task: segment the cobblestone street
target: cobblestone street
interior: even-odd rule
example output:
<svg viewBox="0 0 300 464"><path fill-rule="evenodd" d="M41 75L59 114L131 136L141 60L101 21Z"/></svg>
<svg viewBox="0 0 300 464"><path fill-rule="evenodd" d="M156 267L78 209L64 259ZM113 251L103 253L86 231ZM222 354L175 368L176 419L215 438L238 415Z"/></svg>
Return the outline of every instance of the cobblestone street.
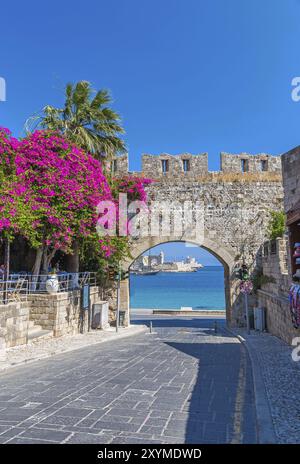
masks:
<svg viewBox="0 0 300 464"><path fill-rule="evenodd" d="M122 340L96 345L72 352L55 355L51 358L13 369L0 374L0 443L208 443L256 443L256 417L251 365L246 349L238 339L222 330L215 334L212 320L195 318L167 318L151 316L155 333L138 335ZM134 323L144 324L146 320L142 318Z"/></svg>

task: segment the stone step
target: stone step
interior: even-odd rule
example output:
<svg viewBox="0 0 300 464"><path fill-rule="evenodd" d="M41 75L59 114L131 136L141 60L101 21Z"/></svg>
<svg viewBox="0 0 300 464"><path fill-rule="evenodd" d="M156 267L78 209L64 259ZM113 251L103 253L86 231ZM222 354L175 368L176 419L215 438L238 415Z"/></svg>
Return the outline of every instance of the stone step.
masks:
<svg viewBox="0 0 300 464"><path fill-rule="evenodd" d="M28 329L30 329L34 327L34 326L38 327L42 327L41 326L37 326L34 321L30 320L28 323Z"/></svg>
<svg viewBox="0 0 300 464"><path fill-rule="evenodd" d="M28 343L34 342L34 341L47 338L52 338L53 334L53 331L51 330L45 330L41 329L33 330L32 329L28 331Z"/></svg>
<svg viewBox="0 0 300 464"><path fill-rule="evenodd" d="M28 333L33 333L33 332L42 330L42 326L41 325L33 324L34 325L29 325L28 328Z"/></svg>

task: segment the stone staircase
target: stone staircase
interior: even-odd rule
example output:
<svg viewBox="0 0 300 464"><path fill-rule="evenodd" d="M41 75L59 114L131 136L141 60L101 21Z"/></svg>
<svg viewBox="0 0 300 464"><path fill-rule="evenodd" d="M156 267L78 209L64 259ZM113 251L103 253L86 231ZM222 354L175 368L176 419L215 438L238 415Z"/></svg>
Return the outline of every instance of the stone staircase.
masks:
<svg viewBox="0 0 300 464"><path fill-rule="evenodd" d="M29 321L28 328L28 343L30 343L41 340L42 339L48 339L53 337L53 331L51 330L47 330L43 329L40 325L35 324L34 321Z"/></svg>

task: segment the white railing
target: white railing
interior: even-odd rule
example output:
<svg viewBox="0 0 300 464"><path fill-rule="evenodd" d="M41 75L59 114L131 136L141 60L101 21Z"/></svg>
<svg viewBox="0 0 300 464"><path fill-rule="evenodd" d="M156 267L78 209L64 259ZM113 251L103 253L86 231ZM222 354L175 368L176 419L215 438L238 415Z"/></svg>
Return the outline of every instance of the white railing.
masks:
<svg viewBox="0 0 300 464"><path fill-rule="evenodd" d="M39 293L47 293L52 289L51 293L69 292L73 290L80 289L86 284L93 286L97 286L97 274L94 272L87 272L73 273L59 272L55 274L47 274L35 275L23 272L21 273L11 273L7 281L0 280L0 302L5 304L9 302L16 301L26 300L28 294ZM49 280L51 281L49 285Z"/></svg>
<svg viewBox="0 0 300 464"><path fill-rule="evenodd" d="M0 280L0 304L7 304L13 302L26 301L28 293L28 281L23 277L17 279L10 279L6 281Z"/></svg>

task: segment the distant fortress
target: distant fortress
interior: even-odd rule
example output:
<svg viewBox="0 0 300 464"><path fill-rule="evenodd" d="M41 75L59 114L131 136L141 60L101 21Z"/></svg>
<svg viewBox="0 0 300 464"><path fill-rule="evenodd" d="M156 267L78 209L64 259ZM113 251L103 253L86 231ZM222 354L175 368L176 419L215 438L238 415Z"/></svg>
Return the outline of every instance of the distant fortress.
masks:
<svg viewBox="0 0 300 464"><path fill-rule="evenodd" d="M161 252L157 255L142 255L138 258L136 260L131 267L131 271L137 274L147 274L161 272L195 272L199 269L203 267L203 265L197 262L195 258L188 256L185 260L179 261L165 262L164 252Z"/></svg>

